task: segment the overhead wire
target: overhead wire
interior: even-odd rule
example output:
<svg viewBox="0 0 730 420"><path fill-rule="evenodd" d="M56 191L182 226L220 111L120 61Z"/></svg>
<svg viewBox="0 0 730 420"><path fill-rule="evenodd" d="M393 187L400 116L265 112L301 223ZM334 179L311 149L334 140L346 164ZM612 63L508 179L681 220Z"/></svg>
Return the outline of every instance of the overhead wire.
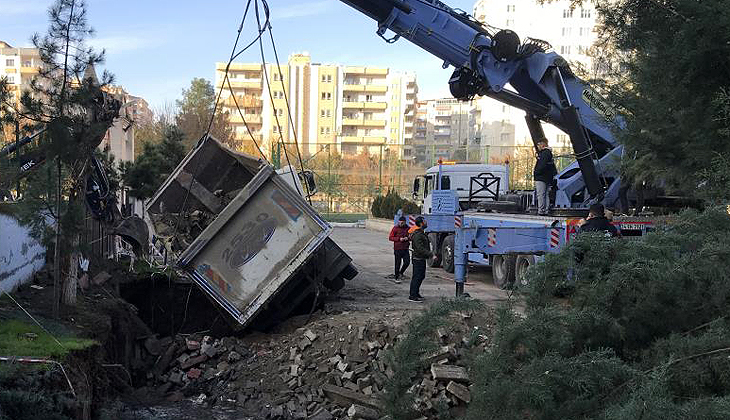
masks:
<svg viewBox="0 0 730 420"><path fill-rule="evenodd" d="M201 160L198 160L192 173L191 179L181 204L178 210L178 214L171 238L175 238L177 231L178 231L181 219L189 198L190 192L197 176L201 165ZM228 80L228 73L231 64L237 55L236 52L241 35L250 6L252 0L248 0L244 13L241 20L230 56L225 71L224 80ZM199 143L196 147L199 147L201 142L207 141L213 124L223 88L224 83L222 83L214 104L209 123L205 134L200 138ZM256 42L256 40L261 38L261 34L260 30L258 36L241 51L238 54L244 51ZM264 155L252 135L252 139L262 156L266 159ZM240 114L241 111L235 100L235 95L230 90Z"/></svg>
<svg viewBox="0 0 730 420"><path fill-rule="evenodd" d="M304 164L298 142L298 138L292 117L291 109L284 86L283 78L280 77L280 82L284 96L289 120L289 124L291 127L294 139L295 147L297 152L299 164L302 171L305 170ZM281 74L281 67L275 42L274 41L271 25L269 24L268 30L277 67L277 71ZM309 186L305 181L304 186L309 203L311 204L311 200Z"/></svg>
<svg viewBox="0 0 730 420"><path fill-rule="evenodd" d="M268 94L271 102L274 116L279 136L279 142L283 148L288 167L291 167L291 163L288 154L283 138L283 131L278 117L278 113L277 109L274 105L274 99L266 67L266 61L263 46L263 42L259 36L259 46L265 83L267 87ZM270 11L267 3L265 0L261 0L262 5L266 18L263 29L262 29L258 5L258 0L255 0L254 7L259 31L263 30L270 25L269 20L269 15ZM293 183L297 193L301 195L295 171L290 171ZM279 70L279 77L281 80L281 73ZM282 92L286 98L286 91Z"/></svg>

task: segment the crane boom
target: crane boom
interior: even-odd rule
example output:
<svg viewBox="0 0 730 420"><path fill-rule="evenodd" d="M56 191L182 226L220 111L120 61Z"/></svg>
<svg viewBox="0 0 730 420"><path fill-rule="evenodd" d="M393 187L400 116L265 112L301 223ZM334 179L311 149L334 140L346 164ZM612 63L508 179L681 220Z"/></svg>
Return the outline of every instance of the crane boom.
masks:
<svg viewBox="0 0 730 420"><path fill-rule="evenodd" d="M553 51L546 41L528 38L522 40L511 30L495 30L482 24L464 12L458 11L437 0L340 0L377 21L377 34L389 43L404 38L444 61L444 69L450 66L456 68L449 81L452 96L466 101L476 96L487 96L525 111L527 123L534 143L544 138L540 122L550 123L569 135L576 160L556 176L557 188L555 206L559 208L584 208L595 202L613 205L617 200L620 183L618 162L624 149L615 139L612 130L624 128L624 122L611 105L587 84L573 73L565 59ZM394 36L385 38L386 31L394 32Z"/></svg>

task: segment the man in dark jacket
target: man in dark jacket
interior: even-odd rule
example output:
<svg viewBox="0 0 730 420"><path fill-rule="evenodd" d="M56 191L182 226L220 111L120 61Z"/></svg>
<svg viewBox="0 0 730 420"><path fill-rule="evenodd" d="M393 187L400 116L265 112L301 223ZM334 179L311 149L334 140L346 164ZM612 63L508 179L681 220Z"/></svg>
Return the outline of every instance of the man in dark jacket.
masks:
<svg viewBox="0 0 730 420"><path fill-rule="evenodd" d="M409 301L416 302L422 302L423 298L419 293L421 284L425 277L426 269L426 260L433 256L429 239L425 231L427 223L424 218L419 216L415 220L415 227L410 230L410 236L413 252L412 256L413 262L413 273L410 285Z"/></svg>
<svg viewBox="0 0 730 420"><path fill-rule="evenodd" d="M407 225L405 216L401 216L399 219L398 224L393 227L389 236L389 240L393 242L395 261L395 271L394 282L400 284L405 271L408 267L410 263L409 248L410 241L409 236L409 229Z"/></svg>
<svg viewBox="0 0 730 420"><path fill-rule="evenodd" d="M549 197L548 193L550 185L552 185L553 179L557 172L552 153L548 146L547 139L542 139L537 144L538 151L537 156L537 161L534 170L534 176L537 199L538 215L548 215Z"/></svg>
<svg viewBox="0 0 730 420"><path fill-rule="evenodd" d="M578 230L578 233L591 232L605 232L607 237L617 237L621 236L620 233L616 227L612 225L605 215L605 207L601 204L594 204L590 206L588 218L581 224Z"/></svg>

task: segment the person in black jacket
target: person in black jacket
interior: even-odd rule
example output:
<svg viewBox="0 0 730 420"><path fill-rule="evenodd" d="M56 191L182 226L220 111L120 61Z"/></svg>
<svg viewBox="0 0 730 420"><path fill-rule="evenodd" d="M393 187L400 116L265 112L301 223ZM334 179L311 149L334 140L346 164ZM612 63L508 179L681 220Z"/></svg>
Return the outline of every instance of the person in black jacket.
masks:
<svg viewBox="0 0 730 420"><path fill-rule="evenodd" d="M548 143L545 138L537 142L538 153L537 154L537 161L534 170L534 176L537 199L538 215L548 215L549 199L548 193L550 185L552 185L553 179L557 172L552 153L548 147Z"/></svg>
<svg viewBox="0 0 730 420"><path fill-rule="evenodd" d="M605 215L605 207L601 204L594 204L590 206L588 218L581 224L578 230L578 233L593 232L605 232L606 236L613 237L617 237L621 236L617 228L613 226Z"/></svg>
<svg viewBox="0 0 730 420"><path fill-rule="evenodd" d="M426 269L426 260L433 256L429 239L425 231L427 227L427 221L421 215L415 219L415 227L410 230L410 238L413 250L412 259L413 272L410 284L409 301L416 302L422 302L423 298L420 294L420 287L425 277Z"/></svg>

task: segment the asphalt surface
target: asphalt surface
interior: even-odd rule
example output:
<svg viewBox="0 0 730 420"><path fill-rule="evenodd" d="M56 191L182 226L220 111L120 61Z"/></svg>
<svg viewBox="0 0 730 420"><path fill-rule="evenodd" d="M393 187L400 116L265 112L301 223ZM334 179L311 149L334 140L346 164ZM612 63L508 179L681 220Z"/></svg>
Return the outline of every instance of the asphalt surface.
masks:
<svg viewBox="0 0 730 420"><path fill-rule="evenodd" d="M416 309L426 305L408 301L410 276L412 275L412 265L405 271L408 276L400 285L385 277L394 272L394 261L393 248L387 234L360 228L350 228L336 227L331 237L353 258L353 262L359 271L358 276L347 282L337 298L330 301L330 308L353 311L387 311ZM508 298L508 292L493 286L491 268L470 266L465 289L473 298L478 299L490 306L496 306ZM436 301L442 298L452 298L455 294L453 275L440 268L427 268L426 277L419 292L425 299L425 303Z"/></svg>

